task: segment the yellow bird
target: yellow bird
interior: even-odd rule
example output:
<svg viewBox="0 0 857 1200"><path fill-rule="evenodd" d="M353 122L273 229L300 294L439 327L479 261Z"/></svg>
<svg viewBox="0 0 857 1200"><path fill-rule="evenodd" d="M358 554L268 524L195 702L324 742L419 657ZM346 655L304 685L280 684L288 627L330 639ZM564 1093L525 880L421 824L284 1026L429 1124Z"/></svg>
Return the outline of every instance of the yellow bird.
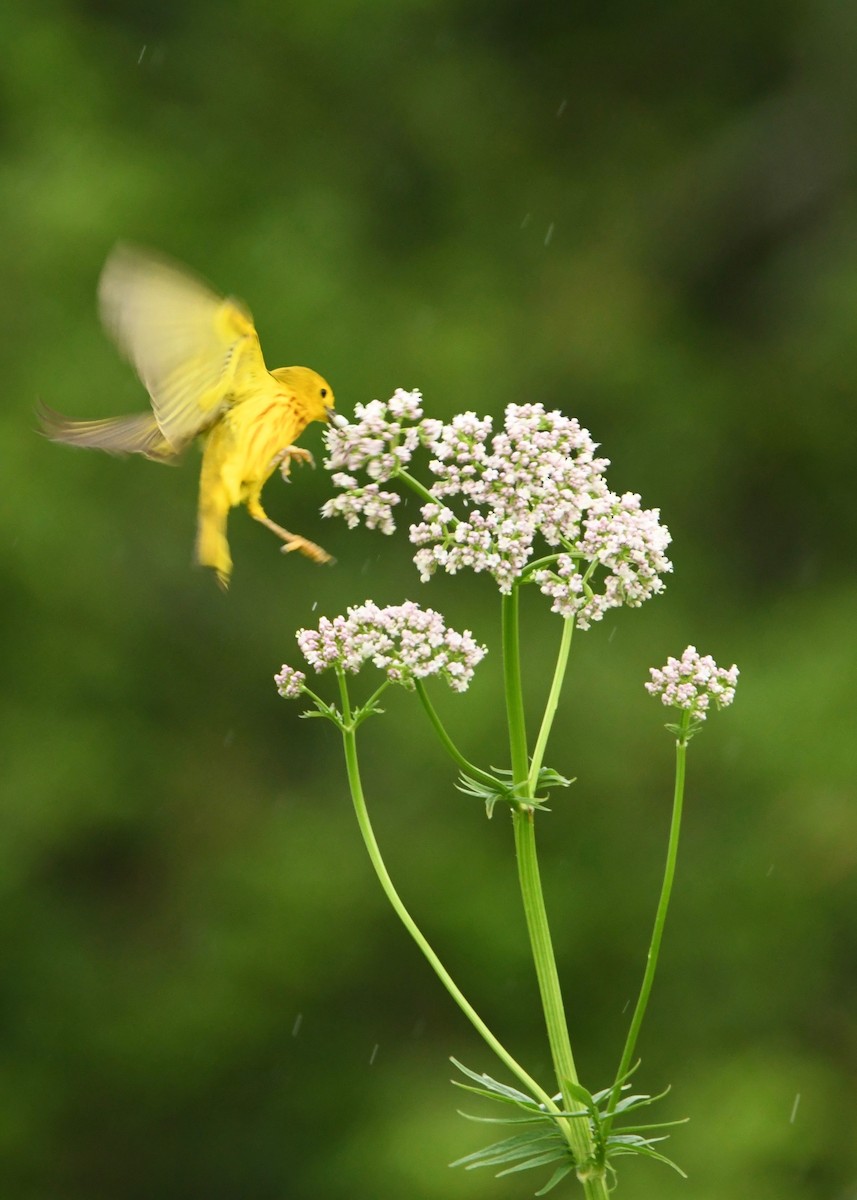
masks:
<svg viewBox="0 0 857 1200"><path fill-rule="evenodd" d="M335 404L332 389L320 375L305 367L266 368L251 314L235 299L222 298L182 268L146 251L121 244L111 253L101 274L98 293L103 325L136 370L150 397L152 412L97 420L71 420L42 405L39 414L44 433L54 441L104 450L114 454L138 453L162 463L176 459L194 438L204 438L195 558L201 565L213 568L222 587L227 588L233 565L225 533L230 508L244 503L251 516L282 538L284 552L297 550L319 563L333 561L322 548L274 523L266 514L259 499L264 484L278 466L287 479L292 459L312 462L310 452L293 444L310 421L327 421Z"/></svg>

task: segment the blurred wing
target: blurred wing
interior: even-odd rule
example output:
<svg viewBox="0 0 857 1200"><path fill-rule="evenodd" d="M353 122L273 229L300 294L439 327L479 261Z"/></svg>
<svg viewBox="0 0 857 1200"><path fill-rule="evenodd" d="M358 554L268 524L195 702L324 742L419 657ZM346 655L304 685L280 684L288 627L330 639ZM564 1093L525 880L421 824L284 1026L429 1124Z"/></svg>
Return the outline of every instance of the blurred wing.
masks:
<svg viewBox="0 0 857 1200"><path fill-rule="evenodd" d="M175 458L177 452L165 438L152 414L148 413L97 420L72 420L41 403L36 410L44 434L52 440L66 444L99 449L118 455L138 453L155 460L166 461Z"/></svg>
<svg viewBox="0 0 857 1200"><path fill-rule="evenodd" d="M225 406L267 373L251 315L236 302L221 297L184 270L149 253L120 244L107 260L98 286L102 322L135 368L149 393L157 423L168 442L177 450L213 423Z"/></svg>

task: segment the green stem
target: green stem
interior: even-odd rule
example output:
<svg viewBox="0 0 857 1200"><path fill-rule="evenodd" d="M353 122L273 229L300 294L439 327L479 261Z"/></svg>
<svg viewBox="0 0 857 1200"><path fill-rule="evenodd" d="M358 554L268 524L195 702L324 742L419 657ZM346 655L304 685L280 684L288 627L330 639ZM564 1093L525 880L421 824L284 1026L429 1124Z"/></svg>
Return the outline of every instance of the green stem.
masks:
<svg viewBox="0 0 857 1200"><path fill-rule="evenodd" d="M561 554L567 552L563 550L529 561L522 570L520 578L522 582L529 582L534 572L551 566L558 561ZM582 555L568 553L568 557L578 559L582 558Z"/></svg>
<svg viewBox="0 0 857 1200"><path fill-rule="evenodd" d="M513 821L521 894L555 1073L567 1111L580 1108L579 1102L571 1094L567 1085L579 1083L569 1036L558 974L541 883L535 841L534 810L523 806L513 813ZM570 1141L577 1163L589 1161L593 1149L587 1117L571 1121Z"/></svg>
<svg viewBox="0 0 857 1200"><path fill-rule="evenodd" d="M502 635L504 679L511 762L514 784L524 783L527 779L529 766L520 661L519 614L519 589L515 585L511 593L502 597Z"/></svg>
<svg viewBox="0 0 857 1200"><path fill-rule="evenodd" d="M495 778L469 762L457 748L446 730L431 701L422 680L416 678L415 683L417 693L440 740L451 757L467 776L489 786L497 786Z"/></svg>
<svg viewBox="0 0 857 1200"><path fill-rule="evenodd" d="M432 504L438 504L437 498L417 479L407 471L401 468L396 472L396 476L401 479L425 501Z"/></svg>
<svg viewBox="0 0 857 1200"><path fill-rule="evenodd" d="M676 763L673 805L664 875L641 987L612 1090L605 1129L605 1137L612 1126L612 1115L619 1098L623 1081L631 1067L637 1041L653 984L675 873L682 816L686 766L687 734L690 723L690 714L683 710L676 745Z"/></svg>
<svg viewBox="0 0 857 1200"><path fill-rule="evenodd" d="M342 732L347 774L358 824L373 867L388 900L405 927L456 1004L490 1048L532 1095L550 1112L557 1113L562 1110L513 1057L497 1039L460 990L417 925L402 901L387 871L369 817L360 776L355 732L351 725L351 707L344 673L338 671L343 719Z"/></svg>
<svg viewBox="0 0 857 1200"><path fill-rule="evenodd" d="M557 709L562 686L567 668L574 628L574 616L564 619L562 636L553 678L530 767L528 780L529 794L534 794L551 730Z"/></svg>
<svg viewBox="0 0 857 1200"><path fill-rule="evenodd" d="M361 707L365 711L371 711L381 696L391 685L390 680L385 678Z"/></svg>
<svg viewBox="0 0 857 1200"><path fill-rule="evenodd" d="M579 1103L572 1095L568 1085L579 1083L572 1052L537 860L533 808L522 801L513 812L513 820L520 889L554 1068L566 1111L579 1110ZM515 784L527 782L529 772L520 661L519 610L518 588L502 600L502 632L504 679L513 780ZM567 1137L578 1167L578 1176L588 1200L607 1200L607 1187L603 1169L592 1165L593 1145L588 1116L569 1120Z"/></svg>

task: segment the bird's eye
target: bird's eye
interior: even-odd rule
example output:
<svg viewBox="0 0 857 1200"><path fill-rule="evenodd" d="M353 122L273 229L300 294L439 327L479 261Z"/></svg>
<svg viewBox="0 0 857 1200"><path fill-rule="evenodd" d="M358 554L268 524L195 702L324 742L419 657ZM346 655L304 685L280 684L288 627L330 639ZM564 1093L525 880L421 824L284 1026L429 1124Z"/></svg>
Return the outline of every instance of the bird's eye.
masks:
<svg viewBox="0 0 857 1200"><path fill-rule="evenodd" d="M322 388L320 393L322 398L326 398L327 394L327 390L326 388Z"/></svg>

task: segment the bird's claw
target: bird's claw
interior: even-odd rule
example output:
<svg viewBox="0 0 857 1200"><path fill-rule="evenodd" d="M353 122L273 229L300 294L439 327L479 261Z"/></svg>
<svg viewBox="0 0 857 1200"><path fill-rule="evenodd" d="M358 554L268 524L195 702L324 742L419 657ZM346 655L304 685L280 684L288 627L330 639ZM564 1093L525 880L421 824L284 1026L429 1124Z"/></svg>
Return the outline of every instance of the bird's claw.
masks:
<svg viewBox="0 0 857 1200"><path fill-rule="evenodd" d="M322 564L335 562L334 558L322 548L309 540L298 535L292 535L286 540L281 548L281 552L286 554L297 551L307 556L315 562Z"/></svg>
<svg viewBox="0 0 857 1200"><path fill-rule="evenodd" d="M275 455L274 464L279 466L282 477L285 481L290 482L290 472L292 460L307 463L314 468L315 464L313 455L309 450L298 446L291 445L284 448Z"/></svg>

